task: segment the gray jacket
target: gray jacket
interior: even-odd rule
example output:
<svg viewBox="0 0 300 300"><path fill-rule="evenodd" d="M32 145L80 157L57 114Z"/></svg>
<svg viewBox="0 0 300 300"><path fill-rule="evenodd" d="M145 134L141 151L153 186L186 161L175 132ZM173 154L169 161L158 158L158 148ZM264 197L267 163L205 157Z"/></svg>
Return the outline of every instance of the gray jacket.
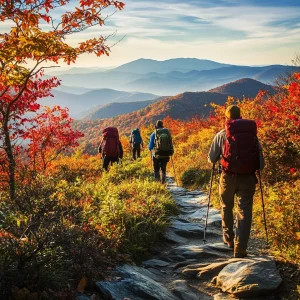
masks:
<svg viewBox="0 0 300 300"><path fill-rule="evenodd" d="M226 138L226 133L225 129L224 129L219 132L216 135L211 145L210 150L208 156L208 161L211 163L215 163L221 159L224 149L224 145ZM259 142L260 158L260 170L262 170L264 168L265 162L264 160L262 148L260 143Z"/></svg>

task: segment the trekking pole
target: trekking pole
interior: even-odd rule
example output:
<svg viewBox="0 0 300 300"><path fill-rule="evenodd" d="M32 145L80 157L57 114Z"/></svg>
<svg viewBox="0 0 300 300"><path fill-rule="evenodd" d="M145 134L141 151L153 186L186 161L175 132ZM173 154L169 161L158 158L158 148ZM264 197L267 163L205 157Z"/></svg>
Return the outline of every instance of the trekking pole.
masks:
<svg viewBox="0 0 300 300"><path fill-rule="evenodd" d="M176 174L173 160L172 156L171 155L171 160L173 168L175 181L178 188L178 185L179 187Z"/></svg>
<svg viewBox="0 0 300 300"><path fill-rule="evenodd" d="M268 234L267 227L266 218L265 209L263 193L262 185L261 174L259 169L258 171L259 180L260 186L261 196L262 202L263 214L264 220L264 224L266 236L266 241L268 247L269 244Z"/></svg>
<svg viewBox="0 0 300 300"><path fill-rule="evenodd" d="M208 198L207 210L206 215L204 231L203 243L205 244L206 242L206 234L208 218L210 203L212 187L214 171L215 167L215 163L213 163L212 169L211 171L210 184Z"/></svg>

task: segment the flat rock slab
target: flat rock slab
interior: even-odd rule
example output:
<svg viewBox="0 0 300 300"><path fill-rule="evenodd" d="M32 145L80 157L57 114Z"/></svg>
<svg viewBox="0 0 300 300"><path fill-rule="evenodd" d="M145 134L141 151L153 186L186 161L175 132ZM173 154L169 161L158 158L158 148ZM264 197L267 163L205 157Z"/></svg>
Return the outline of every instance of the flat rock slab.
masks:
<svg viewBox="0 0 300 300"><path fill-rule="evenodd" d="M241 261L242 259L237 258L233 258L226 261L220 262L216 262L203 267L201 267L197 269L198 271L197 278L203 280L209 280L211 279L219 273L223 268L229 264Z"/></svg>
<svg viewBox="0 0 300 300"><path fill-rule="evenodd" d="M205 208L206 206L207 197L206 195L202 195L196 196L196 197L192 195L187 195L189 196L182 196L180 197L176 196L174 197L178 205L182 207L189 207L193 208L193 209L202 207Z"/></svg>
<svg viewBox="0 0 300 300"><path fill-rule="evenodd" d="M253 297L268 294L278 288L282 281L274 261L269 257L253 257L237 262L229 264L220 272L216 279L216 285L224 292L232 294L238 297Z"/></svg>
<svg viewBox="0 0 300 300"><path fill-rule="evenodd" d="M172 193L187 193L188 191L187 189L180 187L174 186L170 186L169 189Z"/></svg>
<svg viewBox="0 0 300 300"><path fill-rule="evenodd" d="M204 227L198 224L192 223L185 221L185 222L181 220L175 220L171 222L171 224L170 229L173 230L175 234L185 237L196 237L201 238L203 235Z"/></svg>
<svg viewBox="0 0 300 300"><path fill-rule="evenodd" d="M197 190L193 190L195 191L190 191L186 193L189 195L201 195L206 194L204 192Z"/></svg>
<svg viewBox="0 0 300 300"><path fill-rule="evenodd" d="M116 282L108 282L100 281L96 283L96 285L102 295L103 296L109 299L124 300L124 298L128 298L134 300L174 300L178 299L167 290L164 286L147 276L150 272L146 272L142 268L126 265L117 269L124 279Z"/></svg>
<svg viewBox="0 0 300 300"><path fill-rule="evenodd" d="M169 263L165 261L157 259L152 259L148 260L143 262L143 263L145 266L154 268L165 267L169 265Z"/></svg>
<svg viewBox="0 0 300 300"><path fill-rule="evenodd" d="M183 244L187 243L188 240L187 239L176 234L173 230L169 229L168 229L165 234L164 237L166 241L171 243L178 244Z"/></svg>
<svg viewBox="0 0 300 300"><path fill-rule="evenodd" d="M184 245L175 248L170 251L171 256L172 255L177 255L187 258L185 259L189 259L204 260L210 258L216 258L220 257L221 258L228 258L228 255L225 253L220 251L220 252L213 250L209 247L205 245L201 246L191 245Z"/></svg>
<svg viewBox="0 0 300 300"><path fill-rule="evenodd" d="M171 283L171 290L179 299L184 300L196 300L200 299L192 289L187 283L185 280L177 280Z"/></svg>

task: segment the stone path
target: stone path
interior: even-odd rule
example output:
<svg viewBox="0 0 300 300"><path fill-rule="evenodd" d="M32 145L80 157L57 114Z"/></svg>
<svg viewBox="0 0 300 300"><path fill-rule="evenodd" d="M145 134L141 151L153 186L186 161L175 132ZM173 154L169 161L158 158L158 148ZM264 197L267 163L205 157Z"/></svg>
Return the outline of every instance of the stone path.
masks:
<svg viewBox="0 0 300 300"><path fill-rule="evenodd" d="M172 219L165 236L165 242L158 255L146 261L140 266L125 265L117 268L118 280L111 282L100 281L95 284L104 299L129 300L162 300L231 299L235 297L241 299L253 297L249 299L268 299L272 293L281 283L281 278L271 257L264 256L259 257L250 255L245 259L234 259L232 250L222 243L221 232L221 216L218 210L211 208L208 221L207 242L203 245L203 237L204 223L207 205L207 195L200 191L194 191L190 192L183 188L177 187L172 180L168 178L168 188L172 193L180 209L180 215ZM90 298L82 295L79 299L85 300Z"/></svg>

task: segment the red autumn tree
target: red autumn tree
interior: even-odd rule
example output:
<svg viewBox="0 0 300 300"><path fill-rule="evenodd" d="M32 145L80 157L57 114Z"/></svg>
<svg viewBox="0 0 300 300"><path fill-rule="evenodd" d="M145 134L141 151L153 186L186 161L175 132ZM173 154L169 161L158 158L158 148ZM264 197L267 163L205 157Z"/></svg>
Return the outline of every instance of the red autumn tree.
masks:
<svg viewBox="0 0 300 300"><path fill-rule="evenodd" d="M104 25L103 10L112 7L116 9L122 9L125 5L120 1L100 0L82 0L78 1L62 0L20 0L12 1L0 0L0 22L11 25L10 31L0 35L0 110L1 154L2 162L8 163L10 197L15 199L15 171L18 135L22 134L24 122L28 121L26 114L37 111L39 107L35 100L41 97L49 96L51 89L59 84L56 78L45 80L37 78L43 68L48 67L52 63L65 62L69 64L75 62L79 55L86 53L93 53L99 56L109 53L109 48L106 43L108 39L102 36L82 41L76 45L70 45L66 41L69 36L86 30L91 27ZM60 16L54 15L53 10L57 8L65 12Z"/></svg>
<svg viewBox="0 0 300 300"><path fill-rule="evenodd" d="M78 131L72 129L71 125L73 120L69 118L68 109L57 106L51 108L45 107L44 111L31 120L31 127L24 136L24 138L29 139L30 143L27 148L27 152L30 159L30 165L33 170L38 171L40 168L45 170L49 163L53 160L68 147L72 147L77 145L77 139L84 135Z"/></svg>

